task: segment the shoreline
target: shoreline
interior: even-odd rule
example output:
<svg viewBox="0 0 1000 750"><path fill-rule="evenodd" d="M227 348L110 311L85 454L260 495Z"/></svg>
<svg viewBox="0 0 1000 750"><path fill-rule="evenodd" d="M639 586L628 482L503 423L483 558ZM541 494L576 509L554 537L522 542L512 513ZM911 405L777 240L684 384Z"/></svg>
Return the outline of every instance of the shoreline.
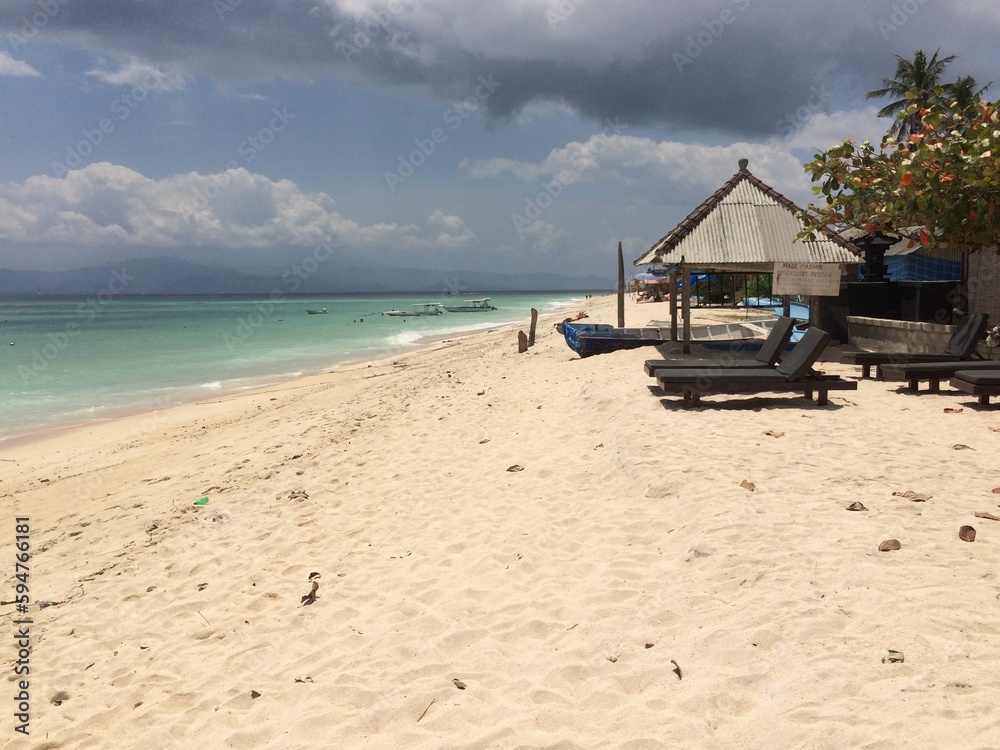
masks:
<svg viewBox="0 0 1000 750"><path fill-rule="evenodd" d="M223 389L213 395L195 395L198 386L189 387L192 397L151 409L146 405L133 408L124 407L103 417L42 425L0 436L0 455L6 449L45 440L50 437L58 437L64 433L87 429L116 421L142 419L167 411L202 404L216 403L278 389L293 388L301 381L308 381L319 376L390 363L395 360L434 350L442 344L509 330L528 329L529 319L522 323L512 322L487 325L471 330L422 336L408 344L409 350L372 358L350 358L327 364L312 370L278 379L267 378L266 382ZM663 310L669 318L669 303L638 303L630 297L626 297L626 325L641 326L647 323L647 310ZM600 311L587 318L593 322L611 322L616 312L616 295L609 294L593 297L576 306L582 308L596 303ZM702 317L712 321L727 322L734 313L725 309L707 308L693 311L696 320ZM562 321L572 307L568 306L565 311L540 314L538 320L539 328ZM742 310L737 310L738 315L746 315Z"/></svg>
<svg viewBox="0 0 1000 750"><path fill-rule="evenodd" d="M82 420L60 421L32 426L6 434L0 434L0 453L5 448L44 439L48 436L120 420L150 415L166 410L253 394L327 373L331 374L355 367L369 366L434 349L439 343L493 332L522 324L512 322L484 326L469 330L422 336L405 345L407 350L372 357L351 357L308 369L302 373L280 377L262 376L264 382L223 388L215 395L205 396L196 392L201 386L194 385L177 389L178 394L187 391L191 396L158 407L148 404L134 407L122 407L105 416ZM557 317L559 312L539 316L539 324L546 317Z"/></svg>

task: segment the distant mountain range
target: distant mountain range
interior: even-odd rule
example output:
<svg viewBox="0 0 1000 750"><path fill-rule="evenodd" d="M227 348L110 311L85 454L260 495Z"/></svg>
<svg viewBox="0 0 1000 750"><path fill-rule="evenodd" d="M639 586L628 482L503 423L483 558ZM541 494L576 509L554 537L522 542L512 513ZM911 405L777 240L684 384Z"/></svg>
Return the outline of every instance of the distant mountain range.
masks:
<svg viewBox="0 0 1000 750"><path fill-rule="evenodd" d="M576 276L546 273L451 272L327 261L309 266L278 271L268 270L249 272L197 264L171 258L160 257L128 260L120 263L55 272L0 269L0 296L58 295L83 296L102 294L123 295L162 294L166 295L241 294L405 293L416 292L438 294L469 292L601 290L614 288L614 279L591 275Z"/></svg>

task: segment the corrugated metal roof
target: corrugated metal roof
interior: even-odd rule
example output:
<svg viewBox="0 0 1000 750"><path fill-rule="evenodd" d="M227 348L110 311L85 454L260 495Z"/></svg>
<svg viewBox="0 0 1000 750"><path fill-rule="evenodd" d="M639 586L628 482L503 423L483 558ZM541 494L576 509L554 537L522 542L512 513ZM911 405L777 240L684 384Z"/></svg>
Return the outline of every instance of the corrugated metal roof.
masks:
<svg viewBox="0 0 1000 750"><path fill-rule="evenodd" d="M800 208L745 170L745 163L741 162L741 170L638 259L634 261L634 265L650 264L657 255L666 266L683 261L686 266L710 267L719 270L770 270L774 262L860 263L859 250L834 233L824 233L815 241L800 241L795 238L804 226L795 214Z"/></svg>

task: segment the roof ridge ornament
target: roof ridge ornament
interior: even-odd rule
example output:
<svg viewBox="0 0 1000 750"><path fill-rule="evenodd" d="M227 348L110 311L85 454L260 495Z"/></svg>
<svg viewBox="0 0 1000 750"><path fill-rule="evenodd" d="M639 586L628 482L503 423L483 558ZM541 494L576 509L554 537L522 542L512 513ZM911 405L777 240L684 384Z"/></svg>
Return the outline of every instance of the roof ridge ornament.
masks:
<svg viewBox="0 0 1000 750"><path fill-rule="evenodd" d="M748 165L749 163L747 158L742 158L738 160L739 172L742 173L749 174Z"/></svg>

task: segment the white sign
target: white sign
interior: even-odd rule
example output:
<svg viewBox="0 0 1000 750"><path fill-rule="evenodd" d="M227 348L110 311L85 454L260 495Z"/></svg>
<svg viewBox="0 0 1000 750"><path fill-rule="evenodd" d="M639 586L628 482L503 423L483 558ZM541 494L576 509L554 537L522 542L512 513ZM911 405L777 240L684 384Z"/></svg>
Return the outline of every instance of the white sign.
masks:
<svg viewBox="0 0 1000 750"><path fill-rule="evenodd" d="M841 268L839 263L776 263L774 265L772 284L772 295L838 296L840 290Z"/></svg>

